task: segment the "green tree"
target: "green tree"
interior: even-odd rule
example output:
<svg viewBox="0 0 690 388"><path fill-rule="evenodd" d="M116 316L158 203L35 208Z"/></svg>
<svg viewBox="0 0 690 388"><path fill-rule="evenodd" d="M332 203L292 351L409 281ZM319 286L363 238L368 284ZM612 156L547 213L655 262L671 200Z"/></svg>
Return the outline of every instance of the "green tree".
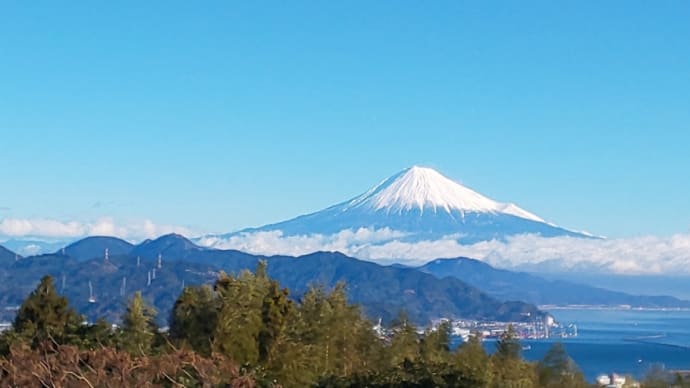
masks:
<svg viewBox="0 0 690 388"><path fill-rule="evenodd" d="M449 357L451 327L449 322L443 322L434 330L427 330L420 342L420 351L423 361L427 364L440 364L448 361L448 355Z"/></svg>
<svg viewBox="0 0 690 388"><path fill-rule="evenodd" d="M506 331L502 333L499 339L496 343L496 351L494 354L495 358L503 360L515 360L520 358L521 354L521 345L517 333L512 325L509 325Z"/></svg>
<svg viewBox="0 0 690 388"><path fill-rule="evenodd" d="M496 359L492 359L492 369L494 373L491 382L491 387L498 388L530 388L538 386L538 380L533 366L519 359L508 359L502 360Z"/></svg>
<svg viewBox="0 0 690 388"><path fill-rule="evenodd" d="M288 293L287 289L280 289L279 284L275 281L271 281L266 294L263 299L261 310L262 325L258 336L259 356L260 361L264 363L271 363L276 356L282 341L288 340L287 333L288 321L293 315L293 305Z"/></svg>
<svg viewBox="0 0 690 388"><path fill-rule="evenodd" d="M103 319L99 319L94 324L88 325L82 325L78 335L80 339L79 344L78 344L80 348L94 350L99 348L113 346L115 343L115 337L111 325Z"/></svg>
<svg viewBox="0 0 690 388"><path fill-rule="evenodd" d="M489 387L492 379L492 371L490 359L484 348L478 335L471 335L467 342L463 343L456 351L454 359L454 368L457 374L457 386L462 387L484 388Z"/></svg>
<svg viewBox="0 0 690 388"><path fill-rule="evenodd" d="M156 343L163 340L154 323L155 311L146 304L140 292L133 295L122 318L123 323L115 338L109 324L102 320L92 325L83 324L80 317L69 307L66 299L57 295L50 278L46 277L22 305L15 321L15 328L1 336L0 380L11 386L24 386L79 383L89 380L96 386L137 386L150 385L219 386L233 381L233 386L300 387L309 386L332 387L451 387L481 388L586 387L581 375L561 345L555 345L540 363L535 365L525 362L520 356L521 347L516 331L510 326L497 343L494 355L488 357L478 337L472 337L454 353L449 352L450 326L446 324L420 335L412 322L403 314L394 322L386 338L378 338L372 329L372 323L364 318L358 306L348 303L345 284L340 283L329 292L320 287L311 287L297 304L289 299L289 291L268 277L266 263L261 261L255 273L245 271L237 275L221 274L215 285L215 293L208 287L187 287L179 296L170 317L170 339L181 348L159 352ZM659 370L648 375L648 386L683 385L682 379ZM54 340L46 346L29 347L25 344L41 345L41 340ZM119 349L107 348L114 343Z"/></svg>
<svg viewBox="0 0 690 388"><path fill-rule="evenodd" d="M537 378L534 368L521 359L521 345L517 333L511 324L508 328L501 336L496 344L496 351L492 356L492 369L494 372L494 376L492 380L492 386L498 388L528 388L536 386L537 382Z"/></svg>
<svg viewBox="0 0 690 388"><path fill-rule="evenodd" d="M258 336L261 330L262 319L261 312L264 292L255 275L248 271L244 271L238 276L232 276L222 273L215 285L215 289L219 296L220 308L216 327L214 332L212 349L227 356L242 365L257 365L259 358Z"/></svg>
<svg viewBox="0 0 690 388"><path fill-rule="evenodd" d="M406 362L415 362L420 358L419 337L417 333L416 326L408 319L407 315L403 312L399 316L392 324L393 336L389 347L390 363L392 367L400 367Z"/></svg>
<svg viewBox="0 0 690 388"><path fill-rule="evenodd" d="M329 336L327 325L328 318L331 314L330 307L326 300L326 295L322 286L311 286L303 296L298 311L298 320L296 329L296 333L299 341L302 345L310 364L310 369L313 374L320 375L325 375L330 366L331 360L330 348L326 345Z"/></svg>
<svg viewBox="0 0 690 388"><path fill-rule="evenodd" d="M128 305L125 312L122 317L121 343L121 347L126 351L133 355L145 355L150 354L157 330L155 322L156 311L149 305L144 300L140 291L137 291L133 296Z"/></svg>
<svg viewBox="0 0 690 388"><path fill-rule="evenodd" d="M191 287L186 287L176 301L171 313L169 334L172 341L179 346L188 347L201 354L207 356L211 354L211 346L216 328L218 316L219 304L211 288L207 286L193 286Z"/></svg>
<svg viewBox="0 0 690 388"><path fill-rule="evenodd" d="M68 300L57 293L52 277L46 276L41 279L39 284L36 288L24 301L20 307L14 320L13 329L19 337L31 342L33 346L48 340L57 342L59 344L70 344L78 340L77 335L83 320L69 305Z"/></svg>
<svg viewBox="0 0 690 388"><path fill-rule="evenodd" d="M371 322L364 320L358 306L347 303L346 283L339 282L329 294L326 299L330 315L326 316L325 325L327 332L327 343L332 361L331 368L328 373L341 376L348 375L362 368L366 360L369 347L374 340Z"/></svg>
<svg viewBox="0 0 690 388"><path fill-rule="evenodd" d="M306 372L321 380L332 377L337 378L353 374L362 373L370 369L382 355L379 350L380 340L376 338L372 330L373 324L362 317L359 308L347 302L345 285L341 283L336 285L331 292L327 294L322 287L311 287L302 298L297 313L298 318L295 332L296 337L303 347L306 359L310 364Z"/></svg>
<svg viewBox="0 0 690 388"><path fill-rule="evenodd" d="M561 343L555 343L547 353L543 359L537 365L537 371L540 387L560 387L573 388L588 387L583 376L572 359L568 355L564 347Z"/></svg>
<svg viewBox="0 0 690 388"><path fill-rule="evenodd" d="M257 264L257 266L254 273L255 277L258 280L256 281L263 284L261 285L267 286L270 281L270 279L268 275L268 264L266 260L259 260Z"/></svg>

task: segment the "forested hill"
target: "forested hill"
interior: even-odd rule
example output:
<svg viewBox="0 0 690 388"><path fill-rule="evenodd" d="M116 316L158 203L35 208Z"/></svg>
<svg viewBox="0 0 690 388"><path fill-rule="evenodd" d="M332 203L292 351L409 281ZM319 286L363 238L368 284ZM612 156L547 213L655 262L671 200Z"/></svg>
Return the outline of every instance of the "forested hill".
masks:
<svg viewBox="0 0 690 388"><path fill-rule="evenodd" d="M10 264L14 261L19 258L15 253L9 250L4 247L0 246L0 265L6 266Z"/></svg>
<svg viewBox="0 0 690 388"><path fill-rule="evenodd" d="M45 276L19 307L11 328L0 334L0 386L95 387L107 386L279 388L334 387L514 387L537 388L560 387L583 388L588 387L582 375L561 344L555 344L540 363L523 361L517 333L510 324L501 335L491 356L485 352L478 332L454 350L451 346L451 324L445 321L422 332L403 314L388 326L374 326L361 315L358 305L349 304L342 284L329 291L313 287L297 302L288 299L289 291L267 274L263 261L253 273L245 271L238 275L221 274L212 286L187 286L176 299L167 330L160 330L154 321L156 313L138 291L129 299L119 326L113 327L103 320L86 324L66 298L57 292L53 277Z"/></svg>
<svg viewBox="0 0 690 388"><path fill-rule="evenodd" d="M437 259L417 268L421 271L432 274L440 278L451 277L459 279L475 287L479 287L493 297L500 299L516 299L539 305L605 305L609 306L622 305L650 308L690 308L690 302L669 296L658 296L636 295L585 285L559 280L550 280L531 274L495 268L484 262L473 259L460 257L451 259Z"/></svg>
<svg viewBox="0 0 690 388"><path fill-rule="evenodd" d="M253 270L261 259L267 260L269 274L292 291L291 297L297 299L313 285L320 285L330 289L340 282L345 282L349 301L360 304L369 319L390 321L404 310L413 321L425 325L432 319L442 317L511 321L533 319L543 314L535 306L520 302L502 302L458 279L450 278L440 279L414 269L385 266L348 257L338 253L321 252L299 257L278 256L265 258L231 250L205 249L197 246L182 236L169 235L134 246L113 238L87 238L53 254L29 257L2 263L0 274L0 305L5 319L10 319L12 312L5 308L18 305L35 286L43 275L53 275L58 290L69 298L78 311L92 320L102 317L116 321L122 312L127 299L138 289L160 311L159 320L162 324L168 315L177 296L185 285L214 283L220 271L236 273L246 269ZM89 281L92 286L93 298L90 302ZM106 260L105 253L106 247L109 253Z"/></svg>

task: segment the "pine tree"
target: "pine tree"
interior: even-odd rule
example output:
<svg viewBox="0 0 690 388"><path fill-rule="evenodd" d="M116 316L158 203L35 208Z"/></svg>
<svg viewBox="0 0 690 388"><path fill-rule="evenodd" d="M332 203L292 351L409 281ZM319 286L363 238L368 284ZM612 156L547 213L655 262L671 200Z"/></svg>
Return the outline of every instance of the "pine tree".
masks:
<svg viewBox="0 0 690 388"><path fill-rule="evenodd" d="M537 378L534 368L521 359L521 345L517 334L512 325L509 325L507 331L502 334L496 345L496 351L492 356L492 368L494 372L494 377L492 380L492 386L498 388L506 388L513 387L528 388L536 386Z"/></svg>
<svg viewBox="0 0 690 388"><path fill-rule="evenodd" d="M279 289L279 284L275 281L271 281L266 294L263 299L261 310L262 325L258 336L259 358L261 362L270 364L276 356L277 350L281 342L287 340L287 332L288 320L292 315L293 309L293 305L289 298L287 289Z"/></svg>
<svg viewBox="0 0 690 388"><path fill-rule="evenodd" d="M564 347L561 343L555 343L547 353L543 359L537 364L537 372L539 379L540 387L570 387L575 388L587 386L584 378L572 359L567 354Z"/></svg>
<svg viewBox="0 0 690 388"><path fill-rule="evenodd" d="M216 327L214 332L212 349L231 358L242 365L257 365L259 358L258 338L261 328L261 310L264 292L255 275L247 271L243 271L238 277L228 275L223 273L216 282L215 289L219 296L220 308Z"/></svg>
<svg viewBox="0 0 690 388"><path fill-rule="evenodd" d="M436 364L440 364L446 362L449 354L450 344L450 324L447 322L443 322L434 330L427 330L420 343L420 348L421 356L424 362L429 365Z"/></svg>
<svg viewBox="0 0 690 388"><path fill-rule="evenodd" d="M473 335L456 350L454 368L457 374L456 385L462 387L469 387L484 388L489 387L492 379L492 372L490 358L482 345L479 335Z"/></svg>
<svg viewBox="0 0 690 388"><path fill-rule="evenodd" d="M36 288L25 300L20 307L14 321L13 327L19 337L31 340L33 346L45 341L54 341L60 344L74 343L77 339L76 334L79 330L83 319L70 307L66 298L58 294L54 285L53 278L49 276L44 276Z"/></svg>
<svg viewBox="0 0 690 388"><path fill-rule="evenodd" d="M317 346L325 342L325 338L327 334L326 326L327 322L327 317L330 316L330 306L326 300L326 295L324 289L320 285L315 287L310 287L308 291L303 295L299 308L300 315L301 333L302 336L301 341L308 344ZM329 358L329 354L324 351L319 351L322 353L319 358L324 361Z"/></svg>
<svg viewBox="0 0 690 388"><path fill-rule="evenodd" d="M359 307L347 303L345 283L338 283L328 295L322 287L311 287L303 297L298 310L299 324L299 339L307 351L308 357L311 361L310 372L326 385L331 384L333 379L337 380L355 374L367 374L382 357L382 343L375 335L372 329L373 324L362 317Z"/></svg>
<svg viewBox="0 0 690 388"><path fill-rule="evenodd" d="M358 306L352 305L347 302L346 284L340 281L326 298L330 308L330 315L326 321L329 332L330 345L332 350L333 360L332 368L329 373L341 376L348 375L365 367L371 346L375 345L375 338L372 330L373 324L364 318Z"/></svg>
<svg viewBox="0 0 690 388"><path fill-rule="evenodd" d="M94 324L88 325L82 325L81 329L78 334L80 339L79 343L79 347L85 349L97 349L114 345L115 337L111 325L103 319L99 319Z"/></svg>
<svg viewBox="0 0 690 388"><path fill-rule="evenodd" d="M150 353L157 330L155 323L155 319L156 311L145 302L140 291L137 291L130 301L122 318L123 324L121 332L121 347L132 355L145 355Z"/></svg>
<svg viewBox="0 0 690 388"><path fill-rule="evenodd" d="M519 359L521 355L521 345L519 341L518 336L512 325L509 325L507 330L502 334L496 344L496 351L494 354L495 357L502 360L510 359L511 360Z"/></svg>
<svg viewBox="0 0 690 388"><path fill-rule="evenodd" d="M266 260L259 260L255 271L254 274L258 282L264 283L264 285L268 285L268 283L270 280L268 274L268 264Z"/></svg>
<svg viewBox="0 0 690 388"><path fill-rule="evenodd" d="M290 328L290 335L299 345L300 357L292 363L291 369L302 363L303 368L301 372L311 386L320 376L325 375L332 358L332 353L326 344L328 337L326 325L327 318L330 314L330 306L327 302L323 286L311 286L302 297L295 313L296 318Z"/></svg>
<svg viewBox="0 0 690 388"><path fill-rule="evenodd" d="M418 360L420 356L420 352L418 340L419 340L415 325L409 319L403 311L393 324L392 330L394 334L389 347L389 351L391 356L390 361L392 367L400 367L405 361L410 362L414 362Z"/></svg>
<svg viewBox="0 0 690 388"><path fill-rule="evenodd" d="M313 348L309 345L301 343L302 333L299 329L303 327L299 314L292 301L288 299L288 289L280 289L278 282L272 281L268 292L265 296L262 308L262 326L259 336L259 346L261 363L266 372L269 381L283 387L300 387L313 385L316 379L312 354Z"/></svg>
<svg viewBox="0 0 690 388"><path fill-rule="evenodd" d="M207 286L194 286L192 287L186 287L175 303L171 314L169 335L171 340L179 346L187 346L203 355L211 355L211 345L216 328L218 316L219 304L212 290Z"/></svg>

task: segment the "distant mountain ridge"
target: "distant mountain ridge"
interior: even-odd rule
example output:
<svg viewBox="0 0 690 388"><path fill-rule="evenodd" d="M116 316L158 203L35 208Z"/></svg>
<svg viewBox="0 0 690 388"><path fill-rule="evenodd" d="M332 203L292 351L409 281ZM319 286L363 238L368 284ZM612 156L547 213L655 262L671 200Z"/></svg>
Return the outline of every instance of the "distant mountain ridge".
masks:
<svg viewBox="0 0 690 388"><path fill-rule="evenodd" d="M78 260L83 261L99 257L103 257L107 248L110 256L122 255L126 255L130 253L134 247L134 245L119 238L103 236L90 236L75 242L56 252L62 254L69 256Z"/></svg>
<svg viewBox="0 0 690 388"><path fill-rule="evenodd" d="M514 298L538 305L603 305L607 306L628 305L635 307L679 307L690 308L690 302L667 296L658 296L636 295L560 280L549 280L527 273L498 269L478 260L467 258L455 258L453 259L437 259L417 268L421 271L432 274L440 278L453 277L479 288L498 299Z"/></svg>
<svg viewBox="0 0 690 388"><path fill-rule="evenodd" d="M177 234L168 234L153 240L146 240L134 247L132 251L132 255L148 258L157 258L159 254L164 257L173 256L173 258L180 259L188 256L193 253L203 251L208 249L196 245L192 241L181 235ZM183 256L180 255L184 252Z"/></svg>
<svg viewBox="0 0 690 388"><path fill-rule="evenodd" d="M433 318L446 317L497 320L522 320L543 315L535 306L521 302L502 302L457 279L439 279L411 268L388 267L348 257L339 253L319 252L299 257L276 256L262 257L231 250L225 251L198 247L181 235L167 235L135 246L128 252L129 246L120 240L109 238L90 238L77 242L54 254L27 257L15 262L2 264L0 271L0 306L8 307L18 304L31 290L41 276L49 274L55 277L59 290L64 291L81 312L94 319L102 315L117 320L127 297L135 290L142 290L160 311L162 319L166 319L174 301L184 285L212 283L221 270L235 273L245 269L253 270L261 259L267 260L269 274L299 297L312 284L321 284L326 287L332 287L339 281L346 282L350 300L361 305L371 319L381 317L388 322L404 309L415 322L426 323ZM88 281L93 284L96 303L88 303ZM114 251L106 261L103 254L106 248ZM156 260L159 254L162 258L160 268ZM119 294L125 286L124 296Z"/></svg>
<svg viewBox="0 0 690 388"><path fill-rule="evenodd" d="M269 263L269 274L291 289L294 297L299 297L312 283L331 287L339 281L346 281L351 300L360 304L371 318L393 319L402 309L420 323L443 316L483 319L518 320L526 317L521 314L541 315L534 305L588 304L593 305L628 305L640 307L690 307L689 302L666 296L638 296L557 280L547 280L530 274L498 269L478 260L463 258L434 260L418 268L399 265L383 266L349 257L335 252L318 252L298 257L284 256L257 256L234 250L222 250L199 247L184 236L171 234L136 245L111 237L89 237L76 242L53 254L28 257L16 260L13 252L0 247L0 307L19 303L43 274L53 274L57 284L65 284L64 290L86 314L93 318L101 314L117 320L125 298L120 296L120 289L126 281L126 296L136 289L142 289L165 316L183 285L211 283L221 270L235 273L246 269L253 270L262 258ZM87 282L92 280L99 303L87 303ZM153 276L152 286L146 286L148 276ZM106 247L109 252L109 260L103 260ZM160 254L163 268L158 268L157 259ZM504 302L516 300L528 302Z"/></svg>
<svg viewBox="0 0 690 388"><path fill-rule="evenodd" d="M16 253L2 246L0 246L0 263L13 262L18 256Z"/></svg>
<svg viewBox="0 0 690 388"><path fill-rule="evenodd" d="M0 243L2 245L6 248L23 256L29 256L46 253L53 252L64 247L75 240L48 241L32 238L14 238Z"/></svg>

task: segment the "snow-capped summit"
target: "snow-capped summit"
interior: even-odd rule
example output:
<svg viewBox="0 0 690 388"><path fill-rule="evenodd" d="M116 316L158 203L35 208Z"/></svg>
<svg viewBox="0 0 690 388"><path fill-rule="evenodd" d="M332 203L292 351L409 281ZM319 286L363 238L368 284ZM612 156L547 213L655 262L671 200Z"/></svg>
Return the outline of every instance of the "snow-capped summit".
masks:
<svg viewBox="0 0 690 388"><path fill-rule="evenodd" d="M423 213L426 209L434 212L442 211L449 214L453 212L503 213L538 222L545 222L541 218L514 205L501 203L486 197L444 176L435 170L427 167L413 166L385 180L365 193L355 198L348 203L345 210L356 208L367 208L374 211L385 209L386 212L396 212L401 213L416 209Z"/></svg>
<svg viewBox="0 0 690 388"><path fill-rule="evenodd" d="M342 231L361 232L374 239L368 242L374 243L386 238L407 241L432 240L451 237L462 243L470 243L497 239L501 240L513 235L526 234L536 234L546 237L560 236L591 237L583 233L571 231L546 222L541 218L511 203L497 202L450 179L430 168L413 166L394 175L356 197L323 210L278 223L219 236L206 236L198 241L202 244L213 246L214 242L230 237L248 233L269 231L280 232L282 236L318 235L325 236L334 235Z"/></svg>

